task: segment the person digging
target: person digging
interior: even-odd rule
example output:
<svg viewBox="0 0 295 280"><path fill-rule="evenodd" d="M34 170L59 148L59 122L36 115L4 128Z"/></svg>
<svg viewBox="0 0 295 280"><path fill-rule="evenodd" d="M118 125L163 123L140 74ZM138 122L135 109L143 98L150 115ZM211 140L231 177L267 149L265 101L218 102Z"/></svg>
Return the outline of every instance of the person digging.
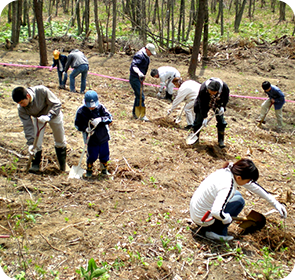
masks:
<svg viewBox="0 0 295 280"><path fill-rule="evenodd" d="M28 172L35 173L40 170L40 165L42 154L42 146L45 130L45 124L48 123L52 130L55 143L55 149L58 161L60 166L60 170L65 171L66 169L66 141L63 120L63 115L61 109L61 102L48 88L42 85L26 88L22 87L17 87L12 92L12 98L18 105L18 113L23 125L26 140L27 140L29 154L34 155L31 166ZM38 140L34 146L33 144L38 131Z"/></svg>
<svg viewBox="0 0 295 280"><path fill-rule="evenodd" d="M200 90L198 96L195 101L194 107L195 117L193 128L194 134L200 129L202 125L206 127L208 122L208 118L207 120L209 110L212 109L216 114L217 127L218 137L218 144L220 148L225 148L224 139L224 134L225 128L227 124L224 118L225 109L229 99L229 93L230 91L226 83L224 83L221 79L217 78L211 78L201 84ZM199 142L199 138L200 132L197 134L198 138L197 143Z"/></svg>
<svg viewBox="0 0 295 280"><path fill-rule="evenodd" d="M90 178L93 174L93 166L95 161L99 158L100 164L101 173L104 175L111 175L108 171L108 163L110 154L108 141L110 140L109 127L108 125L112 122L112 116L105 107L104 105L99 103L97 92L90 90L85 93L84 100L84 104L77 109L75 120L75 127L83 133L84 143L86 140L88 133L91 135L87 146L87 164L86 177Z"/></svg>

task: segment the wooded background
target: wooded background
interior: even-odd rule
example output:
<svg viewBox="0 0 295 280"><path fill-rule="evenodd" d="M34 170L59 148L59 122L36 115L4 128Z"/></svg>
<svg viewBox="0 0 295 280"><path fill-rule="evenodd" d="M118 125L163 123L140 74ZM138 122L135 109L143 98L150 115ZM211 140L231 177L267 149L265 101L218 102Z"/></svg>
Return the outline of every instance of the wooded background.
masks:
<svg viewBox="0 0 295 280"><path fill-rule="evenodd" d="M232 14L233 28L235 33L239 33L243 17L254 21L255 15L259 15L261 10L269 9L269 16L276 20L278 24L286 20L286 7L290 8L283 2L275 0L185 0L123 0L119 1L113 0L50 0L46 1L40 0L19 0L9 4L5 9L7 17L7 23L11 23L11 35L10 40L6 39L7 48L13 49L19 42L22 28L26 30L27 39L36 37L36 32L38 36L40 53L40 65L48 65L47 58L46 40L50 39L45 33L44 27L45 23L50 31L50 37L63 36L68 36L70 28L75 28L75 36L84 41L88 40L94 36L98 52L102 53L108 51L112 54L116 51L115 46L117 38L127 33L131 34L144 45L148 42L156 44L160 52L176 47L190 48L191 56L190 65L188 71L190 77L194 78L202 41L202 56L206 58L208 49L210 21L220 26L220 35L222 39L228 31L224 29L225 13ZM53 28L55 22L66 20L62 33ZM292 14L290 21L294 22L294 15ZM110 48L106 47L105 43L110 44ZM291 35L294 36L295 26Z"/></svg>

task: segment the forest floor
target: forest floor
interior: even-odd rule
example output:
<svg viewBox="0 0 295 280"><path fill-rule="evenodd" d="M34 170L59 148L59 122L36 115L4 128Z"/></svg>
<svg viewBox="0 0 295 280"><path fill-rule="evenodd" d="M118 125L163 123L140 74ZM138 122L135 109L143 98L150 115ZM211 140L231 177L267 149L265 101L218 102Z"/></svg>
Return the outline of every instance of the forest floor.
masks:
<svg viewBox="0 0 295 280"><path fill-rule="evenodd" d="M113 175L106 177L100 175L98 162L92 179L68 179L68 173L59 171L55 154L51 130L47 128L43 145L42 173L38 174L25 174L24 170L28 160L27 148L22 126L17 113L17 107L11 98L11 91L18 86L33 86L43 84L52 90L61 100L68 146L67 165L77 165L83 149L82 135L74 127L75 112L82 103L83 95L71 93L67 90L58 90L56 70L24 67L0 66L0 119L1 123L0 140L0 234L9 234L10 238L0 238L1 265L9 276L21 275L22 271L26 271L25 279L81 279L77 271L81 266L85 268L92 257L98 266L108 269L101 279L198 279L280 279L292 271L295 261L294 223L295 215L294 197L295 191L295 112L294 103L288 102L283 106L284 126L281 132L277 132L275 114L272 108L263 126L257 127L257 120L263 100L247 98L241 96L265 97L260 85L265 79L280 87L288 100L295 101L294 59L295 45L291 38L283 38L271 45L259 45L238 42L210 48L207 66L198 66L196 74L200 83L211 77L219 77L227 83L231 91L231 97L224 116L228 124L225 137L226 148L220 149L217 145L217 135L215 119L202 131L199 145L188 146L185 141L189 133L183 129L186 124L184 115L180 124L175 124L174 120L181 110L183 104L167 118L166 113L171 105L168 101L156 98L158 80L148 74L145 83L147 116L151 122L144 122L130 118L134 96L128 81L129 69L132 58L120 50L113 56L99 54L95 48L83 47L74 41L56 40L48 43L48 60L50 65L53 49L80 48L89 59L90 67L86 88L97 91L100 101L113 115L113 123L110 127L110 170ZM234 222L228 232L236 238L230 243L216 243L194 234L198 227L190 222L189 205L193 193L204 178L228 161L235 161L244 157L252 159L260 171L259 183L287 207L288 217L283 221L277 213L268 216L266 225L261 231L242 236L240 227ZM0 48L1 63L39 65L38 45L36 41L19 45L13 52ZM161 53L151 58L150 69L168 65L176 67L186 80L190 55L184 54ZM247 204L240 216L246 215L253 209L263 214L272 209L264 200L240 188ZM84 159L81 167L86 168ZM77 90L80 85L77 77Z"/></svg>

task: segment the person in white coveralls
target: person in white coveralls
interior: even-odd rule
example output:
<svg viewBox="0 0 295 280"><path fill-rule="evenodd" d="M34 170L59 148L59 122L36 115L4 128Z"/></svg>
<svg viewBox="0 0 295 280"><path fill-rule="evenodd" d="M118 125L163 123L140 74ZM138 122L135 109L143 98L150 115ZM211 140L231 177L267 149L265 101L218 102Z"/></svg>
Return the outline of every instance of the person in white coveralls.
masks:
<svg viewBox="0 0 295 280"><path fill-rule="evenodd" d="M174 100L173 101L171 109L168 110L168 116L183 100L185 103L184 111L186 115L187 126L184 129L188 129L192 128L195 118L194 107L194 103L198 95L201 85L201 84L193 80L190 80L184 81L179 77L177 77L172 80L172 82L176 88L179 88L178 92Z"/></svg>
<svg viewBox="0 0 295 280"><path fill-rule="evenodd" d="M155 78L160 78L160 88L158 94L157 92L157 97L161 98L165 86L166 86L165 95L166 96L162 98L172 101L173 91L174 86L172 82L172 80L176 77L180 77L180 73L179 72L176 68L169 66L163 66L156 69L152 69L151 72L151 76Z"/></svg>

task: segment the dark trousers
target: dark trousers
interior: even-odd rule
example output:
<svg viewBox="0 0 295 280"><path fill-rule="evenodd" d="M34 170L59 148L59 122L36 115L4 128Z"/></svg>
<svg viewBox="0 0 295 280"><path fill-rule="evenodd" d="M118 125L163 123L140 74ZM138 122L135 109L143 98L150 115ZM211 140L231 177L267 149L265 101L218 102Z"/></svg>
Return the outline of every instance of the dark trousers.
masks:
<svg viewBox="0 0 295 280"><path fill-rule="evenodd" d="M200 112L198 111L196 112L195 113L195 118L193 126L194 132L196 132L202 125L204 119ZM217 115L216 118L217 123L216 127L219 129L217 130L222 132L224 131L227 124L224 118L224 115Z"/></svg>
<svg viewBox="0 0 295 280"><path fill-rule="evenodd" d="M129 82L131 86L134 91L135 98L132 112L135 117L135 107L138 107L140 102L140 96L141 84L139 78L140 77L132 76L130 74L129 81ZM145 107L144 101L145 99L144 93L142 90L142 102L141 106L144 107Z"/></svg>
<svg viewBox="0 0 295 280"><path fill-rule="evenodd" d="M88 146L87 153L87 164L90 163L94 163L99 157L99 159L101 163L105 163L109 161L109 146L108 141L101 145L95 146Z"/></svg>

